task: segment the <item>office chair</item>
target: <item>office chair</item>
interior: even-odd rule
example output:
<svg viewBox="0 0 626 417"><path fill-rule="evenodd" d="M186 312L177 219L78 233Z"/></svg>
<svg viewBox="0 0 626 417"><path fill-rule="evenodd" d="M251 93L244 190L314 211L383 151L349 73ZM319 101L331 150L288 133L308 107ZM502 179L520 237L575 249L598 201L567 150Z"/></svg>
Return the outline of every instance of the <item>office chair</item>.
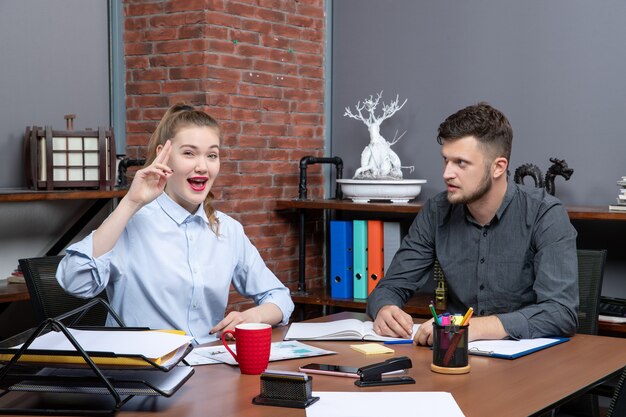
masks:
<svg viewBox="0 0 626 417"><path fill-rule="evenodd" d="M31 302L37 321L41 322L48 318L57 317L86 304L93 299L78 298L68 293L60 286L55 277L57 268L63 256L47 256L33 258L19 259L19 263L23 273L29 291ZM88 311L74 323L75 317L67 318L61 321L67 325L74 324L84 326L104 326L107 318L107 311L105 306L97 305ZM105 291L98 296L108 302Z"/></svg>
<svg viewBox="0 0 626 417"><path fill-rule="evenodd" d="M579 322L577 333L596 335L598 332L598 326L599 304L601 294L605 261L607 250L581 250L577 250L578 266L579 300L579 307L578 318ZM556 414L558 416L568 416L566 415L597 417L599 416L599 405L597 395L587 393L563 405Z"/></svg>
<svg viewBox="0 0 626 417"><path fill-rule="evenodd" d="M578 315L579 323L577 333L597 335L598 331L598 326L599 304L601 294L605 261L607 250L577 250L578 261L579 291L579 311Z"/></svg>
<svg viewBox="0 0 626 417"><path fill-rule="evenodd" d="M626 416L626 391L624 391L624 384L626 384L626 367L622 372L621 376L616 386L606 417L615 417Z"/></svg>

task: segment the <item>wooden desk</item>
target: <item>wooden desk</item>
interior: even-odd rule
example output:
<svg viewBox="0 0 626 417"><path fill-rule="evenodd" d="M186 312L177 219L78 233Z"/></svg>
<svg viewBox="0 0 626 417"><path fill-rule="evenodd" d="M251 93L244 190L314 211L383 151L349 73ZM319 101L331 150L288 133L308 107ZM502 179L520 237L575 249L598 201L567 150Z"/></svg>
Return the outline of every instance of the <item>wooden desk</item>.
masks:
<svg viewBox="0 0 626 417"><path fill-rule="evenodd" d="M536 415L595 385L620 372L626 364L626 339L584 335L577 335L567 342L515 360L496 359L476 356L470 356L471 373L463 375L442 375L431 372L432 351L428 348L405 345L393 346L397 356L406 355L412 359L413 365L409 373L417 381L415 385L363 388L355 387L353 379L318 375L313 376L313 391L354 391L358 392L395 391L450 391L466 417L517 416ZM306 416L305 410L253 405L250 400L260 392L259 376L240 375L239 368L224 365L197 366L195 374L172 398L136 397L127 403L118 415L122 417L143 416L205 417L209 415L222 417L247 416ZM301 365L312 362L319 362L352 366L362 366L388 359L388 355L365 356L350 349L349 345L356 342L326 342L306 342L305 343L336 351L337 355L276 362L270 363L270 368L294 371ZM321 321L353 317L363 319L365 314L344 312L314 320ZM13 404L27 406L35 394L13 394ZM281 340L286 328L274 329L274 341ZM7 406L4 398L0 406Z"/></svg>
<svg viewBox="0 0 626 417"><path fill-rule="evenodd" d="M5 280L0 280L0 303L28 300L30 299L29 293L26 284L10 284Z"/></svg>

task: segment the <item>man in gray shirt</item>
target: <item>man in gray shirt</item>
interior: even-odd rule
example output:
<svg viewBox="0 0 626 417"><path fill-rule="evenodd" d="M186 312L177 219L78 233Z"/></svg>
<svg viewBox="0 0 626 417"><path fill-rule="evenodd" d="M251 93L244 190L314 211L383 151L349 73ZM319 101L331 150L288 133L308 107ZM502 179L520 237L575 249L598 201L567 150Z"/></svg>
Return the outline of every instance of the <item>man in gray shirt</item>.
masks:
<svg viewBox="0 0 626 417"><path fill-rule="evenodd" d="M522 186L508 182L507 172L512 144L512 128L504 115L485 102L465 108L450 116L439 127L438 135L444 166L443 178L448 189L428 200L416 218L384 277L368 298L367 313L375 319L374 330L379 334L406 338L410 337L412 318L400 308L426 281L435 259L439 261L446 277L449 312L463 314L471 306L475 310L469 330L469 339L531 338L574 334L577 326L578 293L577 274L576 233L561 202L541 189ZM416 343L432 345L432 319L421 326L415 337Z"/></svg>

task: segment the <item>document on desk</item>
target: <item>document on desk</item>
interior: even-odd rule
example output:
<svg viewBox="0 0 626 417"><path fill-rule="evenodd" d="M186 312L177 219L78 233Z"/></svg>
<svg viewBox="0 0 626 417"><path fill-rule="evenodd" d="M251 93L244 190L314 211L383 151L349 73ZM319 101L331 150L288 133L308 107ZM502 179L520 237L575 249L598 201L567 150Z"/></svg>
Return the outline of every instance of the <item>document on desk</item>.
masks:
<svg viewBox="0 0 626 417"><path fill-rule="evenodd" d="M271 345L270 358L270 362L291 359L335 354L336 352L319 348L295 341L287 342L273 342ZM238 365L231 354L221 345L217 346L197 347L184 359L191 365L204 365L221 363L225 363L231 365ZM233 344L228 346L236 353L236 346Z"/></svg>
<svg viewBox="0 0 626 417"><path fill-rule="evenodd" d="M509 340L479 340L468 343L468 350L469 354L488 356L498 358L513 359L565 342L570 338L558 337L553 338L541 338L531 339Z"/></svg>
<svg viewBox="0 0 626 417"><path fill-rule="evenodd" d="M119 355L140 355L150 359L160 358L172 352L189 343L193 338L189 336L159 331L141 330L137 331L121 330L81 330L69 328L69 332L86 352L110 352ZM54 351L77 351L63 332L51 331L36 338L28 349ZM14 347L19 349L21 345Z"/></svg>
<svg viewBox="0 0 626 417"><path fill-rule="evenodd" d="M464 417L463 413L451 394L446 392L371 392L312 392L313 396L320 397L320 400L306 408L306 417L358 417L402 416L423 417L443 416L450 417Z"/></svg>

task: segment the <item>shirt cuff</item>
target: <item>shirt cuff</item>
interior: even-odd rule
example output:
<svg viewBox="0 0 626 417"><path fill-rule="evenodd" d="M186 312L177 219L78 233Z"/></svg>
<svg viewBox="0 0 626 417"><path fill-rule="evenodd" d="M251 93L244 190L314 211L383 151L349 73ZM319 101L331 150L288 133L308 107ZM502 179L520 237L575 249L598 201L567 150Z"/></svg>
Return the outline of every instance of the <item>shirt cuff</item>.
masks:
<svg viewBox="0 0 626 417"><path fill-rule="evenodd" d="M528 319L519 311L514 312L506 313L496 315L501 322L505 330L512 339L525 339L530 338L530 332Z"/></svg>
<svg viewBox="0 0 626 417"><path fill-rule="evenodd" d="M281 321L278 325L286 325L288 324L292 314L295 307L286 287L285 286L285 291L281 291L278 293L273 292L263 299L263 301L259 304L271 303L276 305L281 311L283 316Z"/></svg>

